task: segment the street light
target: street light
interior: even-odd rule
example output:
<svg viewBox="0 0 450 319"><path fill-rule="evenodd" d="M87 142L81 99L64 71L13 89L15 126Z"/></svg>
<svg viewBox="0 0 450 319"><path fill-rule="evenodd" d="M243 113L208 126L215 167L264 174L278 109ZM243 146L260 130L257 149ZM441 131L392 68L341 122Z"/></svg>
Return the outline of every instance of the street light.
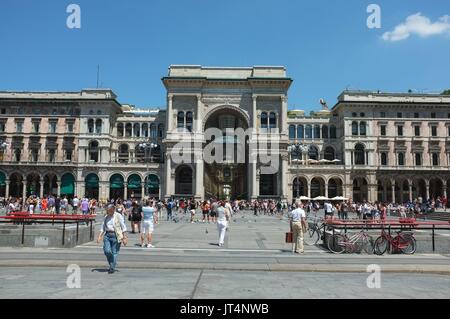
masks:
<svg viewBox="0 0 450 319"><path fill-rule="evenodd" d="M148 185L148 174L149 170L148 163L149 163L148 158L150 157L150 161L152 161L152 155L151 157L152 151L152 150L157 148L160 146L151 140L148 140L148 141L138 144L138 146L140 149L145 151L145 156L147 168L147 183ZM148 151L150 151L150 156L148 156L147 157ZM145 192L144 190L144 194L141 195L143 199ZM147 189L147 185L146 185L145 189Z"/></svg>
<svg viewBox="0 0 450 319"><path fill-rule="evenodd" d="M291 157L292 159L292 154L301 154L301 158L303 158L303 154L307 152L308 150L308 145L301 143L293 143L289 145L287 149L290 154L291 152ZM296 197L299 197L299 176L300 165L299 167L301 160L299 159L297 159L297 175L296 173L297 188Z"/></svg>

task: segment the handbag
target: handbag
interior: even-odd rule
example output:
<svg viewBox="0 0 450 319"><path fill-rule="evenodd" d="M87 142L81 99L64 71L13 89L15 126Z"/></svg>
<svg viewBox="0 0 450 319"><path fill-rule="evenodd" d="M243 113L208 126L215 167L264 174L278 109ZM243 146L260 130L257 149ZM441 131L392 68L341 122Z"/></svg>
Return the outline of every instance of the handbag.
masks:
<svg viewBox="0 0 450 319"><path fill-rule="evenodd" d="M293 233L291 232L286 232L285 235L285 242L288 243L292 243L293 241Z"/></svg>

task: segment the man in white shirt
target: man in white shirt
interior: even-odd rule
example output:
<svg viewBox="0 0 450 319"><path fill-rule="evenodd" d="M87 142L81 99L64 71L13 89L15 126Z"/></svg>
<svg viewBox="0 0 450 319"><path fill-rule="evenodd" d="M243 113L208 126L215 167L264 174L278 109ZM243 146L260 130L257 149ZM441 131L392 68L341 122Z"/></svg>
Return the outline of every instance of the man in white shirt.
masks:
<svg viewBox="0 0 450 319"><path fill-rule="evenodd" d="M303 204L300 202L296 204L297 208L293 210L290 214L292 224L293 240L293 252L298 253L304 253L304 244L303 246L304 232L307 230L306 215L305 211L303 209Z"/></svg>
<svg viewBox="0 0 450 319"><path fill-rule="evenodd" d="M127 236L127 229L122 214L114 212L116 211L114 204L108 204L106 211L107 213L101 226L100 233L98 237L97 242L98 243L103 240L103 247L104 253L110 266L108 273L111 274L115 272L117 261L118 256L122 242L126 246L128 241Z"/></svg>
<svg viewBox="0 0 450 319"><path fill-rule="evenodd" d="M331 203L327 201L327 202L324 203L325 218L329 218L333 216L333 207Z"/></svg>

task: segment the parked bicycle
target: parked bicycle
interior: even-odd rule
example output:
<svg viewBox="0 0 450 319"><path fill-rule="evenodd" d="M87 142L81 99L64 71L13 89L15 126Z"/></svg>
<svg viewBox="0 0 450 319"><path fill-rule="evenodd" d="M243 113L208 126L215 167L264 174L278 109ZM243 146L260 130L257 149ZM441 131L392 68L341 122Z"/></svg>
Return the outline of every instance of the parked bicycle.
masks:
<svg viewBox="0 0 450 319"><path fill-rule="evenodd" d="M335 233L327 237L327 246L330 251L336 254L339 254L344 252L349 253L360 253L364 251L368 254L372 254L374 251L374 243L373 238L364 230L362 230L350 236L346 234Z"/></svg>
<svg viewBox="0 0 450 319"><path fill-rule="evenodd" d="M378 255L383 255L387 251L389 253L401 251L402 253L409 254L414 254L416 250L416 240L412 232L398 231L396 236L394 237L387 232L383 228L381 234L375 241L374 248L374 252Z"/></svg>
<svg viewBox="0 0 450 319"><path fill-rule="evenodd" d="M323 235L325 231L326 226L322 219L313 214L309 214L307 215L308 221L308 229L304 235L304 243L307 245L311 246L315 245L320 241L318 240L323 239ZM319 221L322 221L321 225L319 225Z"/></svg>

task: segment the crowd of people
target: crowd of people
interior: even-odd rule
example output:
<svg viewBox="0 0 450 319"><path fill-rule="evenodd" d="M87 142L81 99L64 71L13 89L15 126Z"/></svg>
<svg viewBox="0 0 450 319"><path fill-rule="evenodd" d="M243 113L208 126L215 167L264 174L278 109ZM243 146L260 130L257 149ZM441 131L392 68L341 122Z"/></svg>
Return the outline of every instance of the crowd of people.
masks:
<svg viewBox="0 0 450 319"><path fill-rule="evenodd" d="M101 206L96 199L84 197L85 198L79 198L76 196L69 198L66 196L61 196L51 195L40 198L35 195L30 195L24 202L23 198L19 198L11 197L3 200L2 204L6 211L7 215L19 212L26 212L30 214L85 214L83 215L91 214L95 214L98 207Z"/></svg>

